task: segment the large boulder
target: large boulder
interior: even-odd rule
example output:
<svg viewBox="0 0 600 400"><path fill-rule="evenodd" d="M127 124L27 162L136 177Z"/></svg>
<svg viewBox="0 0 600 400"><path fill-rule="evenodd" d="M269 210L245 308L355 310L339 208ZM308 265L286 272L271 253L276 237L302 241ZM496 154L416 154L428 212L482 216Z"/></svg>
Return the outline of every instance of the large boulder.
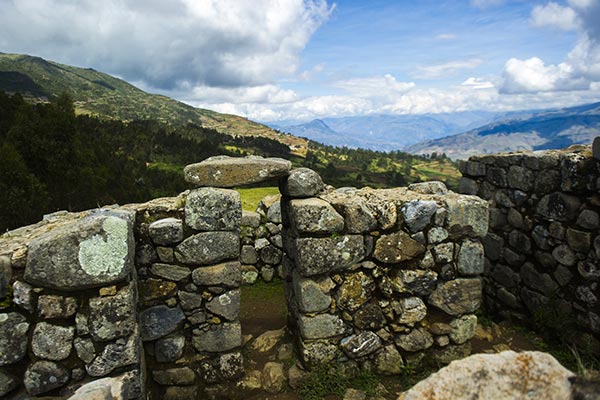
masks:
<svg viewBox="0 0 600 400"><path fill-rule="evenodd" d="M512 351L506 351L498 354L476 354L461 360L454 361L446 367L435 373L398 397L398 400L410 400L433 399L441 400L466 399L492 399L496 400L529 399L563 400L571 398L571 385L568 379L575 375L560 365L557 360L548 354L539 352L530 352L516 353Z"/></svg>
<svg viewBox="0 0 600 400"><path fill-rule="evenodd" d="M187 197L185 209L185 216L186 224L194 229L202 231L217 231L222 230L229 231L239 229L241 222L242 212L241 199L240 195L237 191L228 189L206 188L201 188L190 191Z"/></svg>
<svg viewBox="0 0 600 400"><path fill-rule="evenodd" d="M359 262L364 258L365 253L363 236L359 235L344 235L344 236L321 238L302 238L296 240L296 260L299 272L304 276L310 276L332 271L347 269Z"/></svg>
<svg viewBox="0 0 600 400"><path fill-rule="evenodd" d="M287 178L287 179L281 181L280 186L281 193L286 196L299 198L302 197L309 197L314 196L323 190L324 184L319 174L312 170L307 168L298 168L292 170Z"/></svg>
<svg viewBox="0 0 600 400"><path fill-rule="evenodd" d="M130 273L132 267L135 246L133 236L131 219L129 213L113 211L99 211L74 222L49 231L32 240L27 255L27 264L24 277L26 281L35 285L53 289L69 291L105 286L124 280Z"/></svg>
<svg viewBox="0 0 600 400"><path fill-rule="evenodd" d="M291 162L280 158L266 158L255 156L249 156L244 158L240 158L224 156L215 156L207 159L199 163L189 165L184 168L184 176L186 181L196 187L207 186L227 188L242 185L261 182L275 178L283 177L288 175L291 168Z"/></svg>

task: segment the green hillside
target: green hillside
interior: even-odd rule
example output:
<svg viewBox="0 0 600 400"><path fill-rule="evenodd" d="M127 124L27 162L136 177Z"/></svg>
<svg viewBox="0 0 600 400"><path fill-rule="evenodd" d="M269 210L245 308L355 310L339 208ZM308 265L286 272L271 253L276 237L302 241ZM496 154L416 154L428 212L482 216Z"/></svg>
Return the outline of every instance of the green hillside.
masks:
<svg viewBox="0 0 600 400"><path fill-rule="evenodd" d="M8 93L19 93L39 101L46 101L57 97L60 93L68 92L73 99L77 113L124 121L139 120L153 120L171 125L183 125L191 123L234 136L257 136L273 139L292 147L297 155L303 155L306 150L306 140L289 135L282 134L268 127L239 116L218 113L213 111L193 107L165 96L147 93L122 80L88 68L80 68L48 61L35 56L0 53L0 89Z"/></svg>

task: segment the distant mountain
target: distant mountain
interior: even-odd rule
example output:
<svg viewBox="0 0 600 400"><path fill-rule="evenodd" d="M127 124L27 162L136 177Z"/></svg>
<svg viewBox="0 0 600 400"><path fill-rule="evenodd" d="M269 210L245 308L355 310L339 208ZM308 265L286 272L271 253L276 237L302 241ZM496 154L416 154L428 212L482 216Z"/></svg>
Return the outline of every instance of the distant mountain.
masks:
<svg viewBox="0 0 600 400"><path fill-rule="evenodd" d="M235 115L223 114L208 110L193 107L165 96L147 93L124 81L107 74L87 68L81 68L65 65L28 55L8 54L0 53L0 90L10 93L20 93L37 101L44 101L53 98L66 91L72 96L78 113L96 115L102 117L126 121L151 119L174 125L193 123L235 136L258 136L273 139L302 151L306 149L306 141L289 135L284 135L266 126Z"/></svg>
<svg viewBox="0 0 600 400"><path fill-rule="evenodd" d="M465 131L506 116L503 114L481 111L415 115L376 115L319 119L304 123L289 121L276 122L269 125L281 131L286 132L330 145L386 151L401 150L409 146L425 140L447 136Z"/></svg>
<svg viewBox="0 0 600 400"><path fill-rule="evenodd" d="M472 155L525 150L539 150L563 148L573 144L588 144L592 142L594 137L600 135L600 102L585 105L567 108L525 113L517 117L494 122L469 131L464 133L434 140L429 140L412 146L406 149L409 153L418 154L444 153L452 159L466 159Z"/></svg>

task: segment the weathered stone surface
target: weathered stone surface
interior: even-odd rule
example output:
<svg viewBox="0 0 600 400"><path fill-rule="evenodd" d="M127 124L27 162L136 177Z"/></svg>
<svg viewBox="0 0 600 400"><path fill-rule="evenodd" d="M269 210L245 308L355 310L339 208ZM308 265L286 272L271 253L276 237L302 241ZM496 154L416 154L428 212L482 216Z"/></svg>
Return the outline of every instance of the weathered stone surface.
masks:
<svg viewBox="0 0 600 400"><path fill-rule="evenodd" d="M227 320L232 321L236 319L240 310L240 289L236 290L232 290L215 297L206 303L205 308L212 313L221 316Z"/></svg>
<svg viewBox="0 0 600 400"><path fill-rule="evenodd" d="M430 333L426 330L422 328L415 328L410 333L403 335L398 335L395 340L396 345L403 349L403 350L413 352L426 349L433 345L433 338Z"/></svg>
<svg viewBox="0 0 600 400"><path fill-rule="evenodd" d="M72 297L68 297L52 295L42 295L38 297L37 311L39 316L46 319L63 318L70 318L77 312L77 304L76 299Z"/></svg>
<svg viewBox="0 0 600 400"><path fill-rule="evenodd" d="M534 264L527 262L522 267L520 271L520 275L523 281L527 286L540 292L547 296L551 296L558 288L557 282L556 284L549 274L545 273L540 273L536 270Z"/></svg>
<svg viewBox="0 0 600 400"><path fill-rule="evenodd" d="M382 347L381 339L374 333L370 331L364 331L360 333L352 335L341 340L340 345L344 352L351 358L359 358L370 354L378 350Z"/></svg>
<svg viewBox="0 0 600 400"><path fill-rule="evenodd" d="M158 300L166 299L174 296L177 291L177 284L174 282L151 278L142 281L139 283L140 295L143 304L150 304Z"/></svg>
<svg viewBox="0 0 600 400"><path fill-rule="evenodd" d="M359 262L364 258L364 244L363 237L359 235L345 235L340 237L330 238L302 238L296 240L296 260L298 269L301 275L306 276L310 276L332 271L347 269Z"/></svg>
<svg viewBox="0 0 600 400"><path fill-rule="evenodd" d="M291 162L289 161L277 158L264 158L256 156L249 156L244 158L223 156L210 157L199 163L187 165L184 169L184 177L187 182L197 187L203 186L228 188L236 186L260 182L276 178L287 176L291 168Z"/></svg>
<svg viewBox="0 0 600 400"><path fill-rule="evenodd" d="M90 332L95 341L106 341L131 334L135 328L136 322L134 293L130 285L123 287L115 296L97 297L89 300L89 324Z"/></svg>
<svg viewBox="0 0 600 400"><path fill-rule="evenodd" d="M457 267L459 274L464 275L476 275L484 272L484 249L481 243L468 240L463 242L458 254Z"/></svg>
<svg viewBox="0 0 600 400"><path fill-rule="evenodd" d="M465 231L479 237L483 237L487 234L489 218L488 213L488 205L486 201L475 196L461 195L463 196L449 197L446 199L447 211L446 224L451 233L457 231Z"/></svg>
<svg viewBox="0 0 600 400"><path fill-rule="evenodd" d="M319 341L311 342L302 342L301 340L300 355L304 365L310 368L320 365L330 363L337 359L341 354L341 352L336 344Z"/></svg>
<svg viewBox="0 0 600 400"><path fill-rule="evenodd" d="M102 353L93 360L91 364L86 364L86 370L89 375L94 377L105 376L118 368L140 363L140 357L139 353L141 346L138 333L135 333L128 338L119 338L115 343L110 343L103 349Z"/></svg>
<svg viewBox="0 0 600 400"><path fill-rule="evenodd" d="M76 337L73 344L76 351L77 355L80 359L86 363L90 363L94 358L96 354L95 349L93 342L90 338L86 338Z"/></svg>
<svg viewBox="0 0 600 400"><path fill-rule="evenodd" d="M347 275L344 281L336 292L336 300L339 307L350 312L354 312L364 304L371 299L372 293L375 287L374 280L367 274L361 271Z"/></svg>
<svg viewBox="0 0 600 400"><path fill-rule="evenodd" d="M435 181L429 181L427 182L422 182L410 184L407 188L411 191L423 194L445 194L449 191L446 186L443 182Z"/></svg>
<svg viewBox="0 0 600 400"><path fill-rule="evenodd" d="M459 182L459 193L470 195L477 195L479 191L479 186L475 180L464 177L461 177L460 181Z"/></svg>
<svg viewBox="0 0 600 400"><path fill-rule="evenodd" d="M0 301L4 300L8 294L8 290L12 276L12 271L10 258L5 256L0 256Z"/></svg>
<svg viewBox="0 0 600 400"><path fill-rule="evenodd" d="M440 263L448 263L453 261L454 257L454 243L442 243L437 245L432 249L435 262Z"/></svg>
<svg viewBox="0 0 600 400"><path fill-rule="evenodd" d="M281 205L281 201L275 201L267 210L267 221L271 222L272 223L278 224L282 223Z"/></svg>
<svg viewBox="0 0 600 400"><path fill-rule="evenodd" d="M1 371L0 372L0 397L2 397L6 395L16 388L18 385L17 380L12 377L8 375Z"/></svg>
<svg viewBox="0 0 600 400"><path fill-rule="evenodd" d="M74 327L65 327L49 324L45 322L40 322L34 327L31 343L31 347L34 354L38 357L44 359L56 361L65 359L69 356L71 352L74 334Z"/></svg>
<svg viewBox="0 0 600 400"><path fill-rule="evenodd" d="M401 394L398 400L445 399L494 399L500 400L523 399L549 399L555 400L571 398L571 385L568 379L575 375L560 365L552 356L539 352L530 352L516 353L512 351L506 351L498 354L477 354L454 362L420 382L408 391Z"/></svg>
<svg viewBox="0 0 600 400"><path fill-rule="evenodd" d="M282 340L286 332L285 328L281 328L283 329L273 330L265 332L252 341L250 347L255 351L263 353L267 353L274 349Z"/></svg>
<svg viewBox="0 0 600 400"><path fill-rule="evenodd" d="M376 229L378 222L374 211L372 210L364 197L355 196L351 197L343 196L345 197L337 197L331 200L334 207L343 217L346 230L351 233L362 233L371 231Z"/></svg>
<svg viewBox="0 0 600 400"><path fill-rule="evenodd" d="M440 243L446 239L448 238L448 232L444 228L438 227L434 227L429 230L427 236L429 245L430 244L436 244Z"/></svg>
<svg viewBox="0 0 600 400"><path fill-rule="evenodd" d="M399 293L405 293L423 296L429 295L435 287L437 282L437 273L433 271L415 270L397 270L392 273L390 280L392 286L392 290Z"/></svg>
<svg viewBox="0 0 600 400"><path fill-rule="evenodd" d="M13 291L12 296L13 294L12 302L18 306L18 307L31 313L35 312L34 303L34 296L33 287L25 282L19 281L15 281L12 287Z"/></svg>
<svg viewBox="0 0 600 400"><path fill-rule="evenodd" d="M280 263L283 254L281 250L274 246L269 244L260 250L259 255L260 259L266 264L272 265L276 265Z"/></svg>
<svg viewBox="0 0 600 400"><path fill-rule="evenodd" d="M315 196L324 189L324 184L319 174L314 171L307 168L297 168L292 170L287 178L280 181L280 190L283 195L291 197L302 198Z"/></svg>
<svg viewBox="0 0 600 400"><path fill-rule="evenodd" d="M404 363L402 357L394 345L391 344L384 347L375 357L375 363L376 371L381 374L386 375L394 375L401 374L403 371Z"/></svg>
<svg viewBox="0 0 600 400"><path fill-rule="evenodd" d="M588 252L591 246L591 233L585 231L577 230L572 228L568 228L566 234L568 244L571 249L577 252L586 253Z"/></svg>
<svg viewBox="0 0 600 400"><path fill-rule="evenodd" d="M23 315L14 312L0 314L0 366L10 365L19 361L25 356L27 349L27 333L29 328L29 324Z"/></svg>
<svg viewBox="0 0 600 400"><path fill-rule="evenodd" d="M167 386L161 399L164 400L183 400L196 399L198 394L198 390L196 386Z"/></svg>
<svg viewBox="0 0 600 400"><path fill-rule="evenodd" d="M556 261L557 261L561 264L568 266L572 266L576 264L577 259L575 255L571 249L566 245L559 245L552 251L552 255Z"/></svg>
<svg viewBox="0 0 600 400"><path fill-rule="evenodd" d="M133 398L134 394L130 389L127 380L127 374L116 377L106 378L99 379L85 384L75 391L75 393L67 400L123 400Z"/></svg>
<svg viewBox="0 0 600 400"><path fill-rule="evenodd" d="M598 213L592 210L586 209L579 214L577 220L577 224L582 228L591 230L596 229L600 226L600 217Z"/></svg>
<svg viewBox="0 0 600 400"><path fill-rule="evenodd" d="M186 311L189 311L201 308L203 300L201 293L182 291L181 290L176 293L179 299L179 303L182 309Z"/></svg>
<svg viewBox="0 0 600 400"><path fill-rule="evenodd" d="M149 225L148 230L150 237L155 244L167 246L181 242L183 239L183 222L177 218L165 218L153 222Z"/></svg>
<svg viewBox="0 0 600 400"><path fill-rule="evenodd" d="M168 264L156 263L152 264L151 271L153 274L165 279L178 282L187 279L191 275L191 271L188 267L184 267L176 265Z"/></svg>
<svg viewBox="0 0 600 400"><path fill-rule="evenodd" d="M141 311L139 316L141 335L142 340L147 341L155 340L171 333L178 329L183 323L185 319L185 315L179 306L171 308L165 305L159 305Z"/></svg>
<svg viewBox="0 0 600 400"><path fill-rule="evenodd" d="M253 245L243 245L241 249L240 258L241 263L246 265L251 264L256 264L258 261L258 254Z"/></svg>
<svg viewBox="0 0 600 400"><path fill-rule="evenodd" d="M192 277L195 284L201 286L217 286L221 285L227 287L239 287L241 284L241 264L238 262L228 262L212 266L195 268L192 273Z"/></svg>
<svg viewBox="0 0 600 400"><path fill-rule="evenodd" d="M244 368L243 357L240 352L236 352L232 353L224 354L219 357L219 372L222 378L226 380L234 380L238 381L244 374Z"/></svg>
<svg viewBox="0 0 600 400"><path fill-rule="evenodd" d="M245 285L252 285L257 281L259 274L259 272L257 268L251 265L242 265L242 283Z"/></svg>
<svg viewBox="0 0 600 400"><path fill-rule="evenodd" d="M423 320L427 314L427 307L419 297L400 298L396 301L392 302L392 307L396 315L396 322L402 324L413 326L417 322Z"/></svg>
<svg viewBox="0 0 600 400"><path fill-rule="evenodd" d="M216 263L224 260L238 258L240 250L240 237L238 233L234 232L201 232L186 239L175 248L175 255L178 261L184 264L201 265Z"/></svg>
<svg viewBox="0 0 600 400"><path fill-rule="evenodd" d="M230 231L240 229L242 213L241 199L240 195L237 191L228 189L219 189L206 187L192 190L187 196L185 210L185 220L187 225L194 229L201 231Z"/></svg>
<svg viewBox="0 0 600 400"><path fill-rule="evenodd" d="M298 275L293 278L294 291L298 305L301 311L307 313L317 313L325 310L330 306L332 299L328 291L335 285L330 278L324 278L318 281L311 279L305 279Z"/></svg>
<svg viewBox="0 0 600 400"><path fill-rule="evenodd" d="M434 215L437 209L437 205L435 201L421 200L414 200L403 205L400 209L405 223L411 232L414 233L423 230L431 221L432 216Z"/></svg>
<svg viewBox="0 0 600 400"><path fill-rule="evenodd" d="M306 199L298 199L289 201L290 225L301 233L330 233L343 231L344 226L344 218L339 214L335 210L329 203L323 200L315 198L310 198Z"/></svg>
<svg viewBox="0 0 600 400"><path fill-rule="evenodd" d="M286 383L286 377L284 369L283 364L275 362L267 362L263 368L262 377L263 389L269 393L277 393L281 392L285 389Z"/></svg>
<svg viewBox="0 0 600 400"><path fill-rule="evenodd" d="M528 169L518 165L514 165L509 168L507 178L509 187L525 191L529 191L532 187L535 180L533 174L533 172Z"/></svg>
<svg viewBox="0 0 600 400"><path fill-rule="evenodd" d="M242 210L241 225L241 226L245 226L253 228L258 228L260 225L261 220L260 216L261 215L256 212L252 211Z"/></svg>
<svg viewBox="0 0 600 400"><path fill-rule="evenodd" d="M425 246L413 239L406 233L402 231L386 235L382 235L376 242L373 256L379 261L390 264L397 263L412 259L425 251Z"/></svg>
<svg viewBox="0 0 600 400"><path fill-rule="evenodd" d="M104 286L121 281L130 273L133 264L134 242L129 214L106 211L92 214L82 219L46 232L30 242L27 257L27 264L24 277L26 281L38 286L61 290L81 290L87 288Z"/></svg>
<svg viewBox="0 0 600 400"><path fill-rule="evenodd" d="M221 352L233 349L242 345L241 326L239 322L228 322L223 324L212 325L203 330L198 329L194 331L194 335L192 339L193 345L198 352Z"/></svg>
<svg viewBox="0 0 600 400"><path fill-rule="evenodd" d="M182 386L193 385L195 381L195 374L193 370L188 367L182 367L178 368L174 368L163 370L153 370L152 373L153 380L159 384L165 386L173 386L180 385Z"/></svg>
<svg viewBox="0 0 600 400"><path fill-rule="evenodd" d="M450 338L454 343L458 344L462 344L466 342L474 336L477 323L477 318L474 314L469 314L453 320L449 324L452 328L452 332L449 333Z"/></svg>
<svg viewBox="0 0 600 400"><path fill-rule="evenodd" d="M156 361L161 362L173 362L181 358L183 354L185 343L185 338L183 335L175 334L165 337L161 338L156 341L154 345L154 354Z"/></svg>
<svg viewBox="0 0 600 400"><path fill-rule="evenodd" d="M550 194L543 197L538 204L536 210L537 214L547 219L561 221L565 222L574 219L577 214L581 204L579 199L576 197L557 192Z"/></svg>
<svg viewBox="0 0 600 400"><path fill-rule="evenodd" d="M380 307L376 304L368 303L362 307L354 314L354 318L353 322L356 327L363 330L376 330L381 328L385 323L385 317Z"/></svg>
<svg viewBox="0 0 600 400"><path fill-rule="evenodd" d="M458 315L473 312L479 308L482 296L482 282L478 279L457 279L451 281L440 283L431 294L428 299L428 303L451 315Z"/></svg>
<svg viewBox="0 0 600 400"><path fill-rule="evenodd" d="M347 328L343 321L337 316L329 314L320 314L312 317L301 315L298 320L300 331L304 339L318 339L327 338L344 334Z"/></svg>
<svg viewBox="0 0 600 400"><path fill-rule="evenodd" d="M23 382L28 393L34 396L47 392L65 385L69 379L69 370L62 366L53 362L47 361L37 361L28 367L25 373Z"/></svg>

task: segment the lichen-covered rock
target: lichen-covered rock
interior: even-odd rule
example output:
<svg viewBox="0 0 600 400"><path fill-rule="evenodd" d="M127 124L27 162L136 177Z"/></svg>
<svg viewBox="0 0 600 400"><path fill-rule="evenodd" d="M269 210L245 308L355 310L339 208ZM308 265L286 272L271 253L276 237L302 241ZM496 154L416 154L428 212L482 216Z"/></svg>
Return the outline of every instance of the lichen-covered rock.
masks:
<svg viewBox="0 0 600 400"><path fill-rule="evenodd" d="M183 223L181 219L175 218L165 218L153 222L149 225L148 230L150 237L155 244L167 246L179 243L183 240ZM188 203L189 201L189 195L188 197Z"/></svg>
<svg viewBox="0 0 600 400"><path fill-rule="evenodd" d="M438 277L437 273L435 271L415 270L398 270L391 273L389 281L394 292L418 295L421 296L427 296L432 292L436 285Z"/></svg>
<svg viewBox="0 0 600 400"><path fill-rule="evenodd" d="M227 320L232 321L236 319L240 310L240 289L232 290L215 297L206 303L205 308L212 313L222 317Z"/></svg>
<svg viewBox="0 0 600 400"><path fill-rule="evenodd" d="M60 365L50 361L37 361L28 367L23 378L23 382L27 391L30 395L35 396L47 392L65 385L69 379L69 370Z"/></svg>
<svg viewBox="0 0 600 400"><path fill-rule="evenodd" d="M375 366L376 370L379 374L386 375L394 375L401 374L404 370L404 362L401 355L393 344L389 344L382 349L375 357Z"/></svg>
<svg viewBox="0 0 600 400"><path fill-rule="evenodd" d="M241 226L245 226L253 228L258 228L260 225L261 220L260 216L261 215L256 212L252 211L242 210L241 225Z"/></svg>
<svg viewBox="0 0 600 400"><path fill-rule="evenodd" d="M18 386L17 380L1 371L0 372L0 397L6 396L9 393L13 390Z"/></svg>
<svg viewBox="0 0 600 400"><path fill-rule="evenodd" d="M285 389L286 383L286 375L284 369L283 364L275 362L267 362L263 368L262 377L263 389L269 393L277 393L281 392Z"/></svg>
<svg viewBox="0 0 600 400"><path fill-rule="evenodd" d="M521 268L520 273L523 283L529 287L543 293L548 296L553 295L558 288L557 284L548 273L540 273L536 270L534 264L527 262Z"/></svg>
<svg viewBox="0 0 600 400"><path fill-rule="evenodd" d="M187 267L180 266L171 264L155 263L151 267L150 271L155 275L165 279L177 282L182 281L188 278L191 274L191 270Z"/></svg>
<svg viewBox="0 0 600 400"><path fill-rule="evenodd" d="M287 160L276 158L266 158L255 156L249 156L244 158L223 156L214 156L207 159L199 163L189 165L184 168L184 177L187 182L197 187L203 186L214 187L228 188L236 186L260 182L276 178L287 176L291 168L291 162Z"/></svg>
<svg viewBox="0 0 600 400"><path fill-rule="evenodd" d="M185 338L183 335L175 334L165 337L161 338L156 341L154 345L154 354L156 361L161 362L174 362L182 357L184 349L185 343Z"/></svg>
<svg viewBox="0 0 600 400"><path fill-rule="evenodd" d="M86 370L89 375L95 377L105 376L118 368L140 363L140 351L141 345L137 331L128 338L119 338L116 342L108 344L96 358L90 364L86 364Z"/></svg>
<svg viewBox="0 0 600 400"><path fill-rule="evenodd" d="M94 346L93 342L90 338L86 338L76 337L74 340L73 344L76 351L77 355L80 359L86 363L90 363L94 358L96 354L95 346Z"/></svg>
<svg viewBox="0 0 600 400"><path fill-rule="evenodd" d="M132 231L131 220L128 213L112 211L105 211L91 214L80 220L50 230L30 241L27 257L27 264L24 277L26 281L35 285L60 290L80 290L88 288L105 286L122 281L129 275L132 267L135 246Z"/></svg>
<svg viewBox="0 0 600 400"><path fill-rule="evenodd" d="M259 254L261 260L266 264L272 265L276 265L280 263L283 254L281 250L274 246L270 244L260 249Z"/></svg>
<svg viewBox="0 0 600 400"><path fill-rule="evenodd" d="M376 229L378 222L374 211L370 208L366 199L362 197L356 196L354 197L339 197L332 199L332 204L344 218L346 230L351 233L362 233L371 231Z"/></svg>
<svg viewBox="0 0 600 400"><path fill-rule="evenodd" d="M482 293L482 284L480 279L457 279L440 283L428 298L428 303L440 309L450 315L458 315L473 312L478 309L481 303Z"/></svg>
<svg viewBox="0 0 600 400"><path fill-rule="evenodd" d="M446 201L447 210L446 223L449 232L464 231L478 237L483 237L487 234L489 221L488 210L488 206L487 202L475 196L461 195L463 196L447 196Z"/></svg>
<svg viewBox="0 0 600 400"><path fill-rule="evenodd" d="M301 336L306 339L320 339L332 337L344 334L347 328L344 322L337 316L330 314L320 314L312 317L301 315L298 320Z"/></svg>
<svg viewBox="0 0 600 400"><path fill-rule="evenodd" d="M452 327L452 332L450 332L449 336L452 341L457 344L462 344L466 342L474 336L477 323L477 318L474 314L469 314L455 319L451 321L449 325Z"/></svg>
<svg viewBox="0 0 600 400"><path fill-rule="evenodd" d="M187 196L185 208L185 220L187 225L194 229L201 231L230 231L239 229L241 222L242 213L241 198L239 193L236 190L208 188L193 189Z"/></svg>
<svg viewBox="0 0 600 400"><path fill-rule="evenodd" d="M69 356L71 352L74 334L74 327L66 327L49 324L45 322L40 322L34 327L31 343L31 347L34 354L38 357L44 359L56 361L63 360Z"/></svg>
<svg viewBox="0 0 600 400"><path fill-rule="evenodd" d="M223 354L219 357L219 362L218 367L220 375L223 379L228 380L233 380L238 381L244 374L244 366L243 357L240 352L231 353Z"/></svg>
<svg viewBox="0 0 600 400"><path fill-rule="evenodd" d="M316 195L324 189L324 184L319 174L312 170L307 168L297 168L292 170L287 178L280 181L280 191L285 196L298 198L311 197Z"/></svg>
<svg viewBox="0 0 600 400"><path fill-rule="evenodd" d="M201 308L203 301L202 295L199 293L183 291L179 290L177 293L182 310L188 311L197 309Z"/></svg>
<svg viewBox="0 0 600 400"><path fill-rule="evenodd" d="M370 331L364 331L360 333L352 335L341 340L340 345L344 352L351 358L359 358L370 354L378 350L382 347L381 339L374 333Z"/></svg>
<svg viewBox="0 0 600 400"><path fill-rule="evenodd" d="M241 263L246 265L251 264L256 264L258 261L258 254L254 246L250 245L243 245L241 249L240 258Z"/></svg>
<svg viewBox="0 0 600 400"><path fill-rule="evenodd" d="M406 351L415 352L421 350L427 349L433 345L433 338L430 333L426 330L422 328L417 328L406 334L402 335L398 335L395 340L396 345L402 349Z"/></svg>
<svg viewBox="0 0 600 400"><path fill-rule="evenodd" d="M10 258L5 256L0 256L0 302L5 299L8 293L8 290L12 276L12 270L11 265Z"/></svg>
<svg viewBox="0 0 600 400"><path fill-rule="evenodd" d="M77 302L75 298L55 295L42 295L38 297L37 309L38 315L44 319L69 318L76 314L77 308Z"/></svg>
<svg viewBox="0 0 600 400"><path fill-rule="evenodd" d="M312 279L305 279L298 275L293 278L294 291L298 305L301 311L307 313L314 313L324 311L330 306L332 299L328 291L335 285L330 278L324 278L319 281Z"/></svg>
<svg viewBox="0 0 600 400"><path fill-rule="evenodd" d="M364 304L371 299L375 284L373 278L361 271L346 275L344 282L340 286L336 294L337 305L342 309L352 312L356 311Z"/></svg>
<svg viewBox="0 0 600 400"><path fill-rule="evenodd" d="M411 191L423 194L445 194L449 192L446 186L443 182L435 181L429 181L427 182L422 182L410 184L407 188Z"/></svg>
<svg viewBox="0 0 600 400"><path fill-rule="evenodd" d="M241 326L239 322L228 322L226 323L212 325L203 329L198 329L194 330L194 335L192 341L194 348L199 352L221 352L233 349L242 345Z"/></svg>
<svg viewBox="0 0 600 400"><path fill-rule="evenodd" d="M425 246L412 238L406 233L402 231L381 236L376 242L373 256L379 261L389 264L393 264L412 259L425 251Z"/></svg>
<svg viewBox="0 0 600 400"><path fill-rule="evenodd" d="M31 313L35 311L34 304L35 298L32 286L24 282L20 281L15 281L12 286L13 292L13 296L12 300L18 307Z"/></svg>
<svg viewBox="0 0 600 400"><path fill-rule="evenodd" d="M555 400L571 398L571 385L568 379L575 375L560 365L552 356L539 352L530 352L516 353L512 351L506 351L498 354L477 354L454 362L420 382L408 391L401 394L398 400L417 400L433 398L443 400L475 398L484 399L506 400L530 398Z"/></svg>
<svg viewBox="0 0 600 400"><path fill-rule="evenodd" d="M539 201L536 210L537 214L547 219L561 221L568 221L574 219L577 214L581 204L580 200L576 197L564 194L565 193L556 192L545 196Z"/></svg>
<svg viewBox="0 0 600 400"><path fill-rule="evenodd" d="M434 215L437 209L437 205L435 201L425 200L413 200L403 205L400 210L404 218L404 222L412 233L418 232L424 229L431 221L432 216Z"/></svg>
<svg viewBox="0 0 600 400"><path fill-rule="evenodd" d="M178 261L184 264L199 265L213 264L228 259L235 259L239 256L240 248L240 237L238 233L234 232L222 231L224 232L201 232L186 239L175 248L175 255Z"/></svg>
<svg viewBox="0 0 600 400"><path fill-rule="evenodd" d="M167 335L175 331L182 325L185 320L185 315L179 306L171 308L165 305L159 305L141 311L139 316L141 336L142 340L147 341L152 341Z"/></svg>
<svg viewBox="0 0 600 400"><path fill-rule="evenodd" d="M475 275L483 273L484 267L484 249L481 243L468 240L463 242L458 253L457 268L460 275Z"/></svg>
<svg viewBox="0 0 600 400"><path fill-rule="evenodd" d="M98 341L108 341L120 337L129 335L134 331L136 323L134 291L131 286L128 285L118 291L115 296L96 297L89 300L89 324L90 332L93 338Z"/></svg>
<svg viewBox="0 0 600 400"><path fill-rule="evenodd" d="M315 198L310 198L306 199L298 199L289 201L289 214L291 226L300 233L307 233L311 234L320 233L331 233L343 231L344 226L344 218L336 212L336 210L327 202L323 200Z"/></svg>
<svg viewBox="0 0 600 400"><path fill-rule="evenodd" d="M310 276L332 271L347 269L359 262L363 259L365 254L363 237L359 235L346 235L342 236L329 238L305 238L297 239L295 244L296 250L296 261L298 269L301 275L306 276Z"/></svg>
<svg viewBox="0 0 600 400"><path fill-rule="evenodd" d="M27 349L27 333L29 329L29 324L24 316L16 312L0 313L0 366L11 365L21 360L25 356Z"/></svg>
<svg viewBox="0 0 600 400"><path fill-rule="evenodd" d="M392 307L396 315L396 323L412 326L425 318L427 314L427 308L423 301L418 297L409 297L407 298L402 298L392 302Z"/></svg>
<svg viewBox="0 0 600 400"><path fill-rule="evenodd" d="M535 181L534 177L533 172L528 169L518 165L514 165L509 168L507 176L508 186L512 188L519 189L525 191L529 191L532 187Z"/></svg>
<svg viewBox="0 0 600 400"><path fill-rule="evenodd" d="M354 315L353 322L356 327L363 330L377 330L381 328L386 322L384 314L379 305L371 303L367 303L360 308Z"/></svg>
<svg viewBox="0 0 600 400"><path fill-rule="evenodd" d="M192 277L195 284L201 286L217 286L221 285L227 287L240 287L242 277L241 264L238 262L227 262L211 266L195 268L192 273Z"/></svg>

